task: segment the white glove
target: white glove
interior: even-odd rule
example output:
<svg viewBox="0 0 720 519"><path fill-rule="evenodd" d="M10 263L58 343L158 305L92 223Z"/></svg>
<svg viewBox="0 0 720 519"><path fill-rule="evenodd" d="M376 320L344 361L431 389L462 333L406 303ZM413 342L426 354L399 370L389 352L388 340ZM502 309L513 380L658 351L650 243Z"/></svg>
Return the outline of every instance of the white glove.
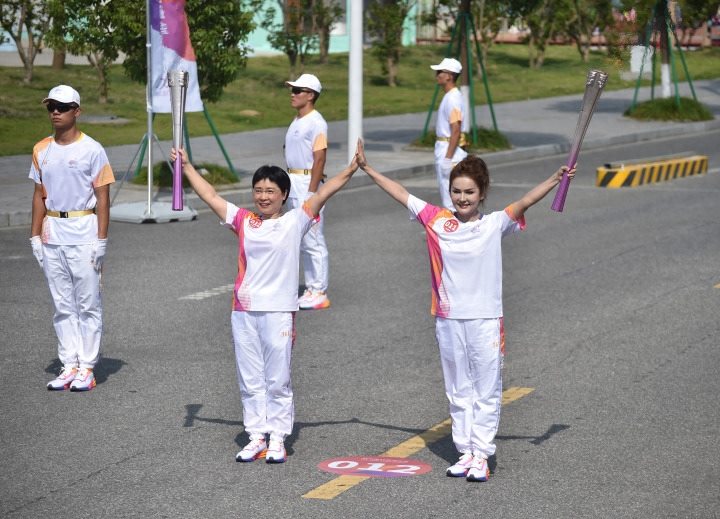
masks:
<svg viewBox="0 0 720 519"><path fill-rule="evenodd" d="M306 201L310 198L316 193L308 191L305 196L304 202L305 201Z"/></svg>
<svg viewBox="0 0 720 519"><path fill-rule="evenodd" d="M94 244L94 246L91 257L91 263L94 267L97 272L101 272L102 265L106 251L107 245L107 239L98 239Z"/></svg>
<svg viewBox="0 0 720 519"><path fill-rule="evenodd" d="M43 267L43 259L44 257L41 239L39 235L30 237L30 241L31 245L33 254L39 264L42 269Z"/></svg>
<svg viewBox="0 0 720 519"><path fill-rule="evenodd" d="M442 168L446 171L451 171L453 167L453 162L451 158L446 158L445 156L442 161Z"/></svg>

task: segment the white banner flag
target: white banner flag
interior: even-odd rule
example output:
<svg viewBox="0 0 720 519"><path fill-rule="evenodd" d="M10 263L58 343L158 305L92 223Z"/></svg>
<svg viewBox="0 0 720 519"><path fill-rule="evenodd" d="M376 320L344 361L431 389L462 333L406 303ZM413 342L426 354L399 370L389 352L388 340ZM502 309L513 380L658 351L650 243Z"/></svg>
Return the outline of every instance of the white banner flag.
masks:
<svg viewBox="0 0 720 519"><path fill-rule="evenodd" d="M185 12L185 0L151 0L151 22L152 74L152 112L157 113L171 113L170 94L167 81L167 70L182 70L187 71L189 76L185 112L194 112L203 111L203 105L200 99L196 59L190 38L190 33Z"/></svg>

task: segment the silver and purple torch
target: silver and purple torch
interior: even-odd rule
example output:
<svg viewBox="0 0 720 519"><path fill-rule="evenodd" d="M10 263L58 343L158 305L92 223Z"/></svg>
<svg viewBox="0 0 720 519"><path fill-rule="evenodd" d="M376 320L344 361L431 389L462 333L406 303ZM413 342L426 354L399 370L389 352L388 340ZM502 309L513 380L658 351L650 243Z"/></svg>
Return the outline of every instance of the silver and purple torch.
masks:
<svg viewBox="0 0 720 519"><path fill-rule="evenodd" d="M608 77L607 73L597 70L590 70L587 75L586 85L581 108L570 151L566 164L571 169L575 167L577 163L578 154L598 100L605 85ZM568 175L564 173L553 202L551 206L552 210L562 213L570 182Z"/></svg>
<svg viewBox="0 0 720 519"><path fill-rule="evenodd" d="M180 150L183 146L183 130L186 96L188 84L188 72L181 70L169 70L167 74L168 86L169 86L172 118L173 126L173 146L176 150ZM179 152L175 160L173 170L173 183L172 206L172 211L183 211L182 172L182 158Z"/></svg>

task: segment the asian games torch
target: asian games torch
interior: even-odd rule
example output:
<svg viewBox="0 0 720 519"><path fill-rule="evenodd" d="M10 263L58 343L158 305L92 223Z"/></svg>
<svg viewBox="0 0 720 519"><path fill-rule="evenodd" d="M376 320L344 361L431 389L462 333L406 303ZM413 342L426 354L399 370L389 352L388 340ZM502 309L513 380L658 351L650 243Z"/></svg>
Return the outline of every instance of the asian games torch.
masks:
<svg viewBox="0 0 720 519"><path fill-rule="evenodd" d="M173 146L176 150L180 150L183 145L183 128L185 108L186 95L188 84L188 72L181 70L168 70L167 77L170 94L171 110L173 126ZM177 152L173 170L172 211L183 211L182 170L182 156Z"/></svg>
<svg viewBox="0 0 720 519"><path fill-rule="evenodd" d="M607 73L597 70L590 70L587 75L585 90L582 104L569 155L566 163L567 167L571 169L576 166L579 151L597 102L606 83L608 77ZM552 210L562 213L570 182L568 175L564 173L553 202L551 206Z"/></svg>

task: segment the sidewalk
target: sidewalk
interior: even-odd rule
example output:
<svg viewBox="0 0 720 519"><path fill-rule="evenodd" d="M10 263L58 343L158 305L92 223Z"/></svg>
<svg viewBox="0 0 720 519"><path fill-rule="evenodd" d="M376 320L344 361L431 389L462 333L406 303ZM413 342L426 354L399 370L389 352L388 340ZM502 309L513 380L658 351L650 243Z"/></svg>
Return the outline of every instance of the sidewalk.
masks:
<svg viewBox="0 0 720 519"><path fill-rule="evenodd" d="M494 104L494 110L499 130L508 137L514 149L483 155L489 165L568 152L579 112L582 94L551 98ZM668 136L701 132L720 127L720 79L693 82L697 98L715 114L716 120L700 123L639 122L621 116L632 100L633 89L602 93L583 144L583 150L615 144L634 142ZM408 144L421 133L427 113L401 115L368 118L363 121L363 132L367 151L377 169L396 178L404 178L414 175L434 175L433 152L408 150ZM251 202L249 191L250 174L262 164L277 164L284 167L282 149L286 127L222 135L223 143L237 171L244 174L240 184L228 191L236 203L247 204ZM31 160L30 154L0 158L0 227L29 225L31 200L33 187L27 176ZM122 178L130 167L139 146L135 144L106 148L117 181L110 192L115 204L147 201L147 188L126 183L118 190ZM347 161L347 121L329 122L329 146L326 173L331 176L342 169ZM225 160L214 138L210 137L192 138L191 143L194 161L224 164ZM476 108L477 125L492 127L488 106L480 106ZM351 180L351 186L365 185L371 180L359 171ZM186 199L189 206L200 208L202 203L189 194ZM170 192L153 193L158 201L169 201ZM649 89L640 90L638 102L649 99ZM681 83L681 96L691 97L689 86ZM160 147L167 155L171 143L165 140ZM81 117L79 126L93 136L93 127L83 126ZM155 146L154 160L160 160L163 153ZM288 125L292 115L288 106ZM429 128L434 129L434 117Z"/></svg>

